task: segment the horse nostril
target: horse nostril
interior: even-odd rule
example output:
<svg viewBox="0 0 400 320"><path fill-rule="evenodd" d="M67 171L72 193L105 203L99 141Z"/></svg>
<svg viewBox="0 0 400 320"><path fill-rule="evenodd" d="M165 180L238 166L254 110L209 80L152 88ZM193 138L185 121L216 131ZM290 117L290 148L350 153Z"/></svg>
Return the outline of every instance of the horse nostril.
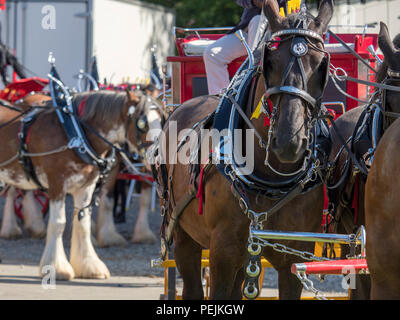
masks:
<svg viewBox="0 0 400 320"><path fill-rule="evenodd" d="M277 141L276 137L273 137L271 141L271 148L274 150L278 149L277 148Z"/></svg>
<svg viewBox="0 0 400 320"><path fill-rule="evenodd" d="M308 139L307 138L303 138L302 141L302 143L300 149L301 150L302 148L307 149L308 141Z"/></svg>

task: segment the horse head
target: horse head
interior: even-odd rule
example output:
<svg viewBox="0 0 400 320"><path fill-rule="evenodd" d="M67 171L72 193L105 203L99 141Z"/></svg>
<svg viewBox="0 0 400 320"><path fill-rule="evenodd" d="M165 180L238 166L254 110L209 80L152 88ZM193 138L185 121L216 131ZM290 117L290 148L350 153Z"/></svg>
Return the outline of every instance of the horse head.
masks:
<svg viewBox="0 0 400 320"><path fill-rule="evenodd" d="M378 71L377 76L377 82L382 82L386 84L391 85L400 86L400 34L395 37L393 41L390 38L389 32L387 27L385 23L381 22L380 25L380 30L378 40L379 47L384 55L384 61L381 67ZM400 105L398 102L400 93L395 91L389 90L384 90L384 98L385 96L384 106L385 110L391 112L400 113Z"/></svg>
<svg viewBox="0 0 400 320"><path fill-rule="evenodd" d="M145 150L153 143L160 132L161 132L164 119L163 118L163 113L161 107L154 98L150 95L138 90L132 91L127 90L127 109L126 142L128 145L131 152L136 152L143 156L145 155Z"/></svg>
<svg viewBox="0 0 400 320"><path fill-rule="evenodd" d="M268 20L272 35L270 40L265 43L263 56L263 71L267 90L265 97L271 101L271 124L269 140L270 148L281 163L296 163L303 158L312 138L311 130L315 123L314 121L320 109L322 95L327 82L329 62L329 55L324 49L323 34L327 29L333 14L333 0L323 0L320 6L318 16L314 17L302 10L298 13L292 14L284 17L279 14L279 6L276 0L266 0L263 10Z"/></svg>

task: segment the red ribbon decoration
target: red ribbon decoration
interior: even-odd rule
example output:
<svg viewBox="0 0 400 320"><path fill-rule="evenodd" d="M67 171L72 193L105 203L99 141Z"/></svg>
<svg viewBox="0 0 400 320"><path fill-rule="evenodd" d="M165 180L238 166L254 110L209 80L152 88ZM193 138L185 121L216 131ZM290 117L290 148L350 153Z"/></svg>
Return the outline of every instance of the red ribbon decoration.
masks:
<svg viewBox="0 0 400 320"><path fill-rule="evenodd" d="M271 119L267 116L269 115L265 115L264 120L264 127L268 126L268 128L271 124ZM273 107L271 100L268 98L266 99L268 104L269 109L269 113L271 116Z"/></svg>
<svg viewBox="0 0 400 320"><path fill-rule="evenodd" d="M199 199L199 209L198 214L201 215L203 214L203 210L204 192L203 183L204 171L204 167L206 166L202 166L199 177L199 182L198 191L195 197Z"/></svg>

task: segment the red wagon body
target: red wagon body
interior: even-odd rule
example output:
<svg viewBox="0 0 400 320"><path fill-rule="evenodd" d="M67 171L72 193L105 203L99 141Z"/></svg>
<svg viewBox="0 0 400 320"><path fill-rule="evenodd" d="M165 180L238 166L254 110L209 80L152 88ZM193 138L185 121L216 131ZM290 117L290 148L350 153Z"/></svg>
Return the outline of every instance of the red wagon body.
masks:
<svg viewBox="0 0 400 320"><path fill-rule="evenodd" d="M199 35L199 30L208 30L206 29L177 29L182 32L195 32L195 35L191 34L176 39L176 43L178 55L168 57L166 61L172 64L172 104L177 105L197 96L208 94L205 66L202 55L188 55L185 51L185 47L193 41L202 40L210 41L217 40L225 34L213 34L207 33ZM374 74L351 53L339 44L333 37L325 38L326 49L331 55L331 64L346 71L347 75L351 77L370 81L374 81ZM377 34L372 34L337 34L341 39L353 49L375 69L376 63L376 58L368 52L367 48L371 45L377 50ZM352 99L341 94L330 80L324 94L323 101L328 109L334 110L336 117L346 111L358 106L359 102ZM339 82L340 87L350 95L362 100L368 100L369 93L374 90L358 83L346 82L348 83ZM228 65L229 76L232 77L247 57L240 57Z"/></svg>

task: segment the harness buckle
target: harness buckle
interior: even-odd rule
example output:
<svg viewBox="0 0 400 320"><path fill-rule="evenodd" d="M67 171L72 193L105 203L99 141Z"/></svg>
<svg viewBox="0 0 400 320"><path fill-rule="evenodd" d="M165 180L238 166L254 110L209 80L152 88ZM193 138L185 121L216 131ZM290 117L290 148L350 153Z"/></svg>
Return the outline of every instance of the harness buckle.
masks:
<svg viewBox="0 0 400 320"><path fill-rule="evenodd" d="M69 142L67 146L68 146L69 149L80 148L82 147L82 139L81 141L80 137L73 137Z"/></svg>

